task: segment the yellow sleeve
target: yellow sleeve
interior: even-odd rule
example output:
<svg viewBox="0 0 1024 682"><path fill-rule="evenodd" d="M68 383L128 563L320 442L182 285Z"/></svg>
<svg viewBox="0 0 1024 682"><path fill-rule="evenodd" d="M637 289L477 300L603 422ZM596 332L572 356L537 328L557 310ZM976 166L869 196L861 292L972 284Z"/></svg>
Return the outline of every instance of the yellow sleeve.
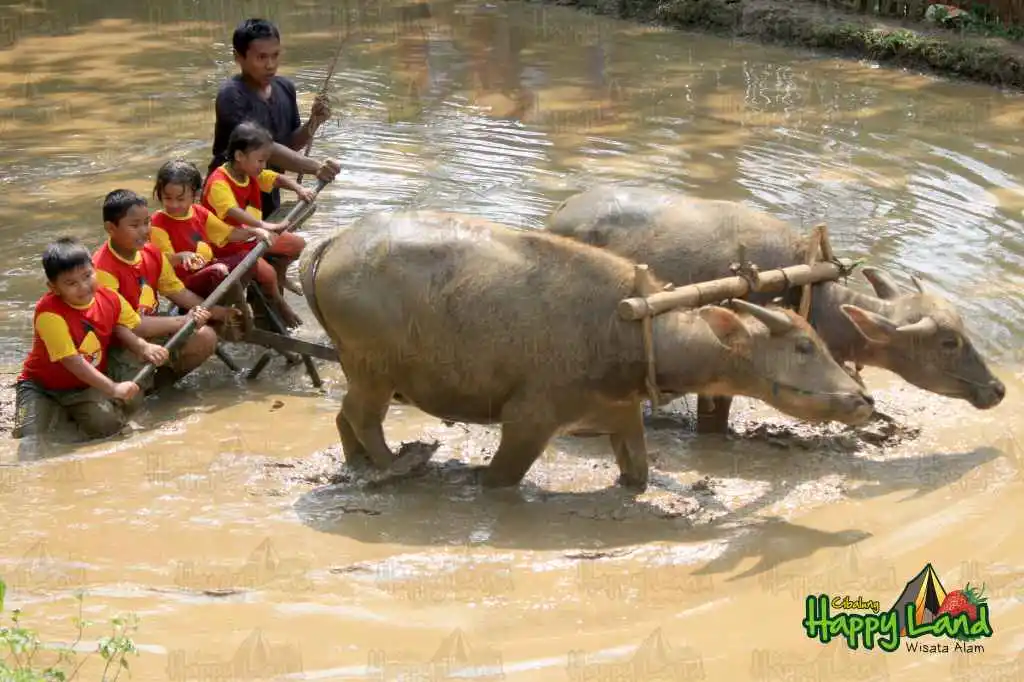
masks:
<svg viewBox="0 0 1024 682"><path fill-rule="evenodd" d="M238 204L232 191L225 180L215 180L211 185L208 197L209 203L217 217L223 219L231 208L239 208Z"/></svg>
<svg viewBox="0 0 1024 682"><path fill-rule="evenodd" d="M162 264L157 286L159 293L166 295L178 293L186 288L178 277L165 254L161 254Z"/></svg>
<svg viewBox="0 0 1024 682"><path fill-rule="evenodd" d="M51 312L44 312L35 319L35 329L47 350L50 362L57 362L61 360L78 354L78 350L73 341L66 321L61 315Z"/></svg>
<svg viewBox="0 0 1024 682"><path fill-rule="evenodd" d="M159 248L160 251L169 257L174 254L174 250L168 234L162 227L151 227L150 242Z"/></svg>
<svg viewBox="0 0 1024 682"><path fill-rule="evenodd" d="M119 291L119 283L118 278L105 270L97 269L96 272L97 280L99 284L115 291Z"/></svg>
<svg viewBox="0 0 1024 682"><path fill-rule="evenodd" d="M269 193L274 189L279 173L268 169L264 169L257 178L257 182L262 192Z"/></svg>
<svg viewBox="0 0 1024 682"><path fill-rule="evenodd" d="M224 246L227 242L228 238L235 228L218 218L213 212L207 214L205 226L207 236L214 245L220 247Z"/></svg>
<svg viewBox="0 0 1024 682"><path fill-rule="evenodd" d="M126 300L123 296L115 292L120 304L120 309L117 324L124 326L130 329L134 329L140 324L141 320L139 315Z"/></svg>

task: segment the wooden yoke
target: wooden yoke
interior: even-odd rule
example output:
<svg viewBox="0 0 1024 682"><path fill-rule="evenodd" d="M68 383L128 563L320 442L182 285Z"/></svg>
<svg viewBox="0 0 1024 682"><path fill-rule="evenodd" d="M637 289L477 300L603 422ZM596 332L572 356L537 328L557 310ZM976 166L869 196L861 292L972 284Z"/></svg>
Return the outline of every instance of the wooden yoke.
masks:
<svg viewBox="0 0 1024 682"><path fill-rule="evenodd" d="M653 407L658 407L662 404L660 391L656 381L656 369L653 342L653 316L646 316L641 321L646 364L647 370L645 384L648 395ZM658 292L659 290L652 278L648 265L644 264L636 264L634 268L635 280L634 287L635 291L640 297L645 298ZM667 285L665 290L670 290L671 285Z"/></svg>
<svg viewBox="0 0 1024 682"><path fill-rule="evenodd" d="M807 266L812 266L818 259L819 253L823 262L831 262L835 260L828 237L827 226L824 222L813 227L809 240L806 262ZM810 310L812 292L812 283L807 283L802 286L801 298L798 313L807 321Z"/></svg>

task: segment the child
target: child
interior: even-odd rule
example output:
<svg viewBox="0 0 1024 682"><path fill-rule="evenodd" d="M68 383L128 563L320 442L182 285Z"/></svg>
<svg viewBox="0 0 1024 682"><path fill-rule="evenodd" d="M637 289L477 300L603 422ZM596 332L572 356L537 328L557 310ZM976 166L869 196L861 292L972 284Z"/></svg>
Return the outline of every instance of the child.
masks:
<svg viewBox="0 0 1024 682"><path fill-rule="evenodd" d="M191 315L204 324L209 319L226 322L233 314L231 309L215 305L209 312L201 307L203 300L185 287L162 252L149 242L150 222L146 199L129 190L119 189L106 194L103 209L103 221L109 239L92 255L99 283L120 293L136 312L149 322L141 336L163 345L169 336L185 325ZM201 327L179 347L172 351L168 368L157 373L143 389L146 393L176 381L203 363L215 350L217 338L213 329ZM124 347L116 345L111 351L111 376L117 379L133 376L140 368ZM188 315L157 316L157 293L165 296L181 309L189 311Z"/></svg>
<svg viewBox="0 0 1024 682"><path fill-rule="evenodd" d="M16 385L16 412L12 438L46 438L63 410L86 439L106 437L117 433L126 425L127 413L113 399L127 403L139 393L139 386L130 381L115 381L104 374L109 360L108 349L114 340L146 362L159 366L169 360L165 348L145 341L137 333L145 330L145 323L127 301L117 292L97 285L94 267L87 248L73 238L60 238L47 247L41 259L49 290L35 306L33 344Z"/></svg>
<svg viewBox="0 0 1024 682"><path fill-rule="evenodd" d="M197 166L183 159L177 159L164 163L158 171L153 194L163 208L152 213L150 241L165 255L186 288L204 299L208 297L227 276L244 258L246 253L242 251L214 259L213 248L257 238L273 245L274 237L263 228L247 226L236 228L224 222L206 208L195 203L202 186L202 178ZM234 296L244 317L249 311L242 292L250 276L240 279L240 285Z"/></svg>
<svg viewBox="0 0 1024 682"><path fill-rule="evenodd" d="M233 226L259 228L279 234L266 254L276 258L273 267L262 257L255 266L255 278L263 291L277 309L284 323L291 328L299 326L302 320L288 305L283 296L287 268L300 254L306 243L301 237L284 231L289 227L286 223L270 223L263 221L261 192L267 192L276 187L281 187L294 191L302 200L313 201L313 192L285 176L265 168L274 142L267 130L252 122L245 122L238 125L231 134L227 147L228 161L216 169L208 176L202 197L203 205L218 217ZM215 257L226 258L241 253L246 254L256 245L251 242L234 242L213 249Z"/></svg>

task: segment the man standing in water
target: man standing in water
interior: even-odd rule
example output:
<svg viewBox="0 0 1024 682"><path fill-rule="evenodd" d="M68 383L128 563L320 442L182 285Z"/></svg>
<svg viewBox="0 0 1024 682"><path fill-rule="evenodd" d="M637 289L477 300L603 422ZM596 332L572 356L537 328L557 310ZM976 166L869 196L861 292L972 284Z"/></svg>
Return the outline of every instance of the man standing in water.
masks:
<svg viewBox="0 0 1024 682"><path fill-rule="evenodd" d="M299 153L319 125L329 119L331 113L326 96L317 96L310 117L305 124L301 123L294 82L276 74L281 51L280 33L274 24L264 19L252 18L243 21L236 27L232 39L235 60L241 72L221 84L216 100L216 119L212 152L213 158L209 165L208 175L228 160L225 153L229 137L237 125L247 120L260 124L270 132L274 140L273 150L268 165L272 170L311 174L330 183L340 170L340 164L333 160L316 161ZM278 188L269 193L262 193L262 211L265 220L280 207L280 194Z"/></svg>

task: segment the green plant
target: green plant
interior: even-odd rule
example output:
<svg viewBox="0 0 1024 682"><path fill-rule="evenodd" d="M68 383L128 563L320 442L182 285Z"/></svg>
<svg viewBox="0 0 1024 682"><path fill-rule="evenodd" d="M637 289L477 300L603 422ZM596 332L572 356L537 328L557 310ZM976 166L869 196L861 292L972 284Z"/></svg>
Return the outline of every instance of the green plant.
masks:
<svg viewBox="0 0 1024 682"><path fill-rule="evenodd" d="M40 639L35 631L22 625L20 608L13 610L10 615L11 625L0 627L0 682L65 682L75 679L88 657L78 660L76 649L86 629L94 624L82 618L83 595L80 591L75 595L79 605L77 617L73 620L77 633L73 642L65 645L46 644ZM100 682L112 682L117 679L123 669L130 672L127 655L139 653L131 636L138 628L138 619L133 613L126 617L116 617L111 620L111 635L100 638L96 650L105 662ZM56 654L56 661L49 665L37 664L35 659L42 651ZM6 583L0 578L0 615L4 610Z"/></svg>

